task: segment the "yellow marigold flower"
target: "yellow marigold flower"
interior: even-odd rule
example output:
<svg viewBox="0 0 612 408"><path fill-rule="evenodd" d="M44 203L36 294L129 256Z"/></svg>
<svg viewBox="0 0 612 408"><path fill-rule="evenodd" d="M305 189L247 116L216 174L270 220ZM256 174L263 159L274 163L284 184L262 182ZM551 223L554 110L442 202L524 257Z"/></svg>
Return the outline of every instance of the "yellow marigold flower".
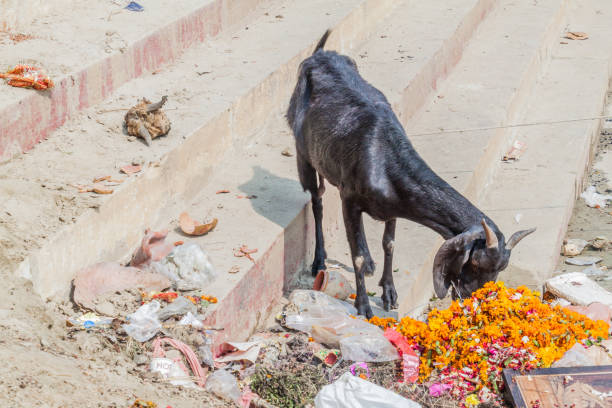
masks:
<svg viewBox="0 0 612 408"><path fill-rule="evenodd" d="M479 405L480 404L480 400L478 398L475 394L471 394L467 396L465 400L465 403L467 407L475 407Z"/></svg>

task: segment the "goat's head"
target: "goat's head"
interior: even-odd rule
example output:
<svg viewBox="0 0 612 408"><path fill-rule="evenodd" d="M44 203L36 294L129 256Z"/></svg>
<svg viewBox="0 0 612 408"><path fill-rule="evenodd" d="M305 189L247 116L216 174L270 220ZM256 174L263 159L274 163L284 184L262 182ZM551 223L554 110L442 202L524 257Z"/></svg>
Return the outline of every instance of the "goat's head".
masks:
<svg viewBox="0 0 612 408"><path fill-rule="evenodd" d="M445 297L448 290L452 285L452 299L459 297L469 297L473 291L477 290L489 281L495 281L500 271L507 267L512 249L520 240L535 231L535 228L514 233L506 244L502 233L500 239L483 218L481 225L475 225L462 233L445 241L438 251L435 257L433 270L434 288L436 295L440 298Z"/></svg>

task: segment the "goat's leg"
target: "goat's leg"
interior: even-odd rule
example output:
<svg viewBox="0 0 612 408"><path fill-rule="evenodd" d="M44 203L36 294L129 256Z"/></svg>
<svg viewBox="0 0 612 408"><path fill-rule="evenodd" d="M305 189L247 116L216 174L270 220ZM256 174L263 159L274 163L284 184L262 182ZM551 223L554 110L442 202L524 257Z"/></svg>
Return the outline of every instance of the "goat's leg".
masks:
<svg viewBox="0 0 612 408"><path fill-rule="evenodd" d="M322 226L322 196L325 190L324 181L323 177L319 174L319 185L317 185L317 174L315 170L309 163L302 159L299 155L297 159L299 175L301 183L304 189L309 191L311 195L312 207L315 223L315 254L311 272L314 277L319 271L326 269L325 263L326 257L326 252L324 246L324 240Z"/></svg>
<svg viewBox="0 0 612 408"><path fill-rule="evenodd" d="M365 315L368 319L373 316L365 286L365 274L369 275L373 274L373 263L368 249L363 227L362 212L357 206L343 199L342 201L343 215L347 237L349 244L355 273L356 285L356 296L354 304L360 315Z"/></svg>
<svg viewBox="0 0 612 408"><path fill-rule="evenodd" d="M379 284L383 289L383 293L382 297L384 308L387 312L392 308L396 309L398 307L397 302L397 293L394 286L392 271L392 264L394 245L394 237L395 235L396 219L385 222L385 228L383 236L384 266L382 277Z"/></svg>

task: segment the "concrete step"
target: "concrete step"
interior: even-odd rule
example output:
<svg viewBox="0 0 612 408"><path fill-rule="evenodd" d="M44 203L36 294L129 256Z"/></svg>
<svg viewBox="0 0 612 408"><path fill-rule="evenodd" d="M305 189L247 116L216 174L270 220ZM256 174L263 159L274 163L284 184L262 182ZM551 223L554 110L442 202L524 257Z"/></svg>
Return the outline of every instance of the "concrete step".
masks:
<svg viewBox="0 0 612 408"><path fill-rule="evenodd" d="M515 139L526 143L527 149L518 162L499 164L499 168L482 202L483 207L505 230L535 226L539 229L525 245L519 245L513 252L509 267L499 277L512 284L524 284L540 290L543 281L551 276L558 262L561 246L576 199L584 189L583 178L599 136L600 120L579 121L517 128ZM590 39L583 41L560 40L568 44L556 43L552 53L552 59L545 74L533 88L527 106L526 114L521 118L521 122L528 123L559 121L600 116L605 114L605 102L611 71L612 48L608 40L612 34L609 20L612 15L612 7L592 0L573 4L569 13L567 26L570 31L587 31Z"/></svg>
<svg viewBox="0 0 612 408"><path fill-rule="evenodd" d="M110 197L87 198L97 209L77 212L74 224L52 228L42 248L32 251L22 248L25 258L17 272L32 279L36 291L44 297L64 296L77 269L100 260L126 259L141 239L144 228L175 227L177 215L186 210L199 219L212 215L220 219L216 231L197 240L210 252L221 277L209 290L221 300L208 319L225 327L224 336L244 339L293 279L312 256L312 220L307 197L297 183L294 158L282 157L281 150L294 144L282 117L295 80L297 68L326 27L334 28L327 47L354 55L363 67L375 63L379 68L374 79L382 80L397 74L399 80L385 88L396 109L403 112L406 100L412 104L405 112L414 112L419 106L410 99L424 100L457 61L466 42L494 2L489 0L454 1L435 8L414 1L392 2L371 1L334 3L333 9L327 2L286 3L282 22L254 21L246 29L212 43L207 51L189 50L180 62L143 81L135 81L116 93L112 100L89 111L91 131L74 134L68 125L61 138L52 138L19 160L14 160L5 187L14 186L18 175L37 173L29 178L32 189L44 179L51 189L67 185L69 179L86 181L95 175L110 174L140 154L153 164L141 175L127 179ZM176 127L169 137L155 142L151 150L140 144L113 141L119 132L111 128L108 136L100 136L111 121L99 115L115 115L113 123L120 123L123 114L103 111L120 107L148 90L158 88L157 81L170 89L191 86L172 96L176 101L168 112ZM394 53L397 45L405 43L407 35L420 38L426 46L409 50L415 61L403 62L399 51L396 60L389 62L389 56L375 53L385 48ZM325 197L327 238L333 240L339 215L337 198L331 193ZM8 202L12 213L24 207L39 208L41 204L28 201L27 187ZM234 258L232 249L243 244L258 248L254 266L248 260ZM354 49L370 36L368 59L362 62ZM235 194L256 194L259 198L250 200L236 198ZM46 168L37 168L43 158L54 164ZM235 263L242 271L235 275L227 272ZM215 195L216 190L231 189L231 195ZM69 151L86 151L82 157L73 158ZM200 76L193 72L202 69L213 73ZM67 138L69 143L58 145L50 142ZM160 97L167 89L157 89L153 96ZM76 194L70 190L65 198L74 200ZM386 20L382 17L393 9L393 16ZM174 229L169 239L179 238ZM49 199L59 192L52 189ZM329 10L325 18L320 10ZM44 212L38 217L50 219Z"/></svg>
<svg viewBox="0 0 612 408"><path fill-rule="evenodd" d="M255 143L251 136L284 107L293 88L298 65L328 27L336 29L329 45L344 52L362 42L393 5L394 1L346 0L331 3L318 0L309 2L277 1L261 12L247 27L188 50L177 62L158 72L130 82L119 89L106 101L84 112L35 149L3 165L0 187L3 212L0 216L0 264L3 270L12 270L21 261L18 274L33 279L35 290L44 297L68 293L70 281L77 270L101 259L124 259L138 244L146 227L164 225L169 221L156 222L164 211L177 214L194 198L228 151ZM167 137L156 139L150 148L139 141L130 142L120 129L126 109L142 96L157 100L163 95L169 95L167 110L174 127ZM88 184L95 177L108 174L120 179L119 168L136 160L145 162L145 171L127 179L110 195L80 194L70 185L75 183Z"/></svg>
<svg viewBox="0 0 612 408"><path fill-rule="evenodd" d="M477 204L506 148L511 140L512 130L498 130L458 133L442 133L443 129L465 129L501 125L517 122L532 87L545 70L553 45L557 43L567 11L567 0L549 0L535 3L519 3L501 0L482 24L464 51L462 58L447 79L437 87L436 93L410 121L403 120L409 138L423 158L438 174L469 199ZM396 271L394 278L400 301L399 315L418 315L433 294L432 270L433 258L443 239L427 228L401 219L397 226L394 261ZM382 269L382 235L385 225L364 217L370 251ZM328 253L342 265L352 266L345 240L338 240ZM369 290L381 291L377 286L380 276L379 272L365 280ZM516 229L504 224L503 232L508 236ZM346 267L347 277L353 267Z"/></svg>
<svg viewBox="0 0 612 408"><path fill-rule="evenodd" d="M42 4L34 4L24 7L22 2L3 1L1 24L18 33L32 35L31 39L15 42L8 35L0 35L0 58L8 68L18 63L28 63L44 68L55 83L55 89L43 92L14 88L0 81L0 162L30 149L80 111L103 101L122 85L145 74L153 72L168 63L176 60L184 50L250 20L258 6L270 3L262 0L180 0L148 0L144 12L127 11L113 2L80 2L65 0L53 0ZM25 16L24 9L33 9L32 14ZM81 16L77 21L75 15Z"/></svg>

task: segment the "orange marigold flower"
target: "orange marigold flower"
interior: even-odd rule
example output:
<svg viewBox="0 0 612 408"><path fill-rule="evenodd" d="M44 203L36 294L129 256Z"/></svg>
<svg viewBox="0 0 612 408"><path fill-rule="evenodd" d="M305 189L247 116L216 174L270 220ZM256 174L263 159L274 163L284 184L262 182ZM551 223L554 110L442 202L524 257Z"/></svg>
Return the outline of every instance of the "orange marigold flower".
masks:
<svg viewBox="0 0 612 408"><path fill-rule="evenodd" d="M434 369L467 370L477 378L476 391L486 386L489 390L497 388L500 371L506 367L525 369L548 367L577 342L587 345L608 337L609 325L605 322L591 320L584 316L558 306L554 307L542 302L539 293L522 286L515 289L505 287L503 282L489 282L462 302L455 301L445 310L434 309L430 312L426 323L405 316L398 323L392 319L371 318L369 322L383 328L392 327L400 333L421 352L419 372L421 381L427 379Z"/></svg>

